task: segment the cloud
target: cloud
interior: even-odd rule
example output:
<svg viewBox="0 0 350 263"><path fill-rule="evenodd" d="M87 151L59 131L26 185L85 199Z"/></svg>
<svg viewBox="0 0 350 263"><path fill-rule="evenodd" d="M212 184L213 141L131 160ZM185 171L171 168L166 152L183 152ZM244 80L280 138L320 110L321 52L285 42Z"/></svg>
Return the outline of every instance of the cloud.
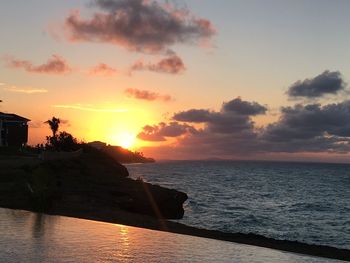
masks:
<svg viewBox="0 0 350 263"><path fill-rule="evenodd" d="M139 139L147 141L166 141L166 137L177 137L190 133L196 133L197 131L195 128L189 125L185 124L181 124L177 122L171 122L168 124L162 122L157 125L152 125L154 126L147 125L143 127L142 132L140 132L137 136Z"/></svg>
<svg viewBox="0 0 350 263"><path fill-rule="evenodd" d="M184 8L180 9L175 7L170 4L164 4L151 0L95 0L91 6L100 9L93 14L91 18L85 19L81 17L79 11L72 12L65 20L65 28L67 32L69 40L74 41L102 42L114 44L135 51L151 53L165 52L169 50L170 46L181 43L197 44L202 41L210 39L215 33L215 29L209 20L197 17L188 10Z"/></svg>
<svg viewBox="0 0 350 263"><path fill-rule="evenodd" d="M120 113L129 111L127 109L115 108L111 108L95 107L91 105L77 104L69 104L67 105L53 105L53 107L57 108L70 109L86 111L97 112L111 112Z"/></svg>
<svg viewBox="0 0 350 263"><path fill-rule="evenodd" d="M278 122L268 125L266 130L264 133L264 137L271 141L283 141L302 140L306 140L318 137L330 137L334 136L339 137L350 137L350 101L347 100L339 103L329 104L322 106L319 104L313 104L305 105L298 104L293 107L283 107L281 111L281 116Z"/></svg>
<svg viewBox="0 0 350 263"><path fill-rule="evenodd" d="M244 101L239 98L224 103L220 111L213 111L206 109L192 109L175 113L172 119L176 122L193 128L194 132L180 134L175 143L156 149L169 156L191 156L197 158L215 157L242 158L254 158L254 156L277 156L281 154L309 153L316 154L332 153L337 154L348 154L350 150L350 100L323 105L317 104L297 104L291 107L281 107L280 119L262 128L257 128L252 118L257 114L262 114L266 113L266 108L255 102ZM166 136L158 132L161 128L157 126L146 126L142 132L148 134L138 137L144 140L167 140ZM203 129L197 129L191 124L203 124ZM163 126L170 125L164 123Z"/></svg>
<svg viewBox="0 0 350 263"><path fill-rule="evenodd" d="M213 132L220 133L229 133L253 129L255 123L251 120L250 116L261 114L265 114L267 108L255 102L242 101L240 97L227 102L223 103L221 110L218 112L212 111L205 109L193 109L176 113L173 117L174 120L178 121L194 123L205 123L207 129Z"/></svg>
<svg viewBox="0 0 350 263"><path fill-rule="evenodd" d="M237 98L232 100L228 102L223 104L223 110L227 112L235 112L240 115L249 115L253 116L256 115L265 114L267 110L267 108L266 107L261 105L256 102L252 102L242 101L240 97Z"/></svg>
<svg viewBox="0 0 350 263"><path fill-rule="evenodd" d="M178 121L199 123L208 122L215 122L216 120L223 119L231 117L244 119L248 116L252 116L266 113L267 109L265 106L263 106L256 102L252 102L244 101L239 97L227 102L224 102L220 111L219 112L211 111L207 109L191 109L186 111L182 111L175 114L173 118Z"/></svg>
<svg viewBox="0 0 350 263"><path fill-rule="evenodd" d="M111 76L117 74L118 70L104 63L100 63L94 67L90 69L89 74L92 75L98 75Z"/></svg>
<svg viewBox="0 0 350 263"><path fill-rule="evenodd" d="M212 116L217 114L206 109L190 109L190 110L178 112L173 117L174 120L185 122L199 123L208 122L212 119Z"/></svg>
<svg viewBox="0 0 350 263"><path fill-rule="evenodd" d="M184 64L181 58L176 55L171 56L163 59L156 63L145 63L141 60L137 61L131 66L130 71L139 71L146 70L161 73L175 74L179 74L185 71L186 69Z"/></svg>
<svg viewBox="0 0 350 263"><path fill-rule="evenodd" d="M6 85L6 83L0 82L0 86L2 86Z"/></svg>
<svg viewBox="0 0 350 263"><path fill-rule="evenodd" d="M3 89L10 92L20 93L29 94L46 93L49 91L45 89L23 88L20 88L15 86L11 86L13 87L5 88Z"/></svg>
<svg viewBox="0 0 350 263"><path fill-rule="evenodd" d="M14 68L23 69L31 73L55 74L63 74L70 73L72 70L70 66L68 64L61 56L57 55L52 55L48 60L46 63L39 65L35 65L31 62L27 60L21 60L10 57L7 58L7 65L10 67Z"/></svg>
<svg viewBox="0 0 350 263"><path fill-rule="evenodd" d="M160 100L165 101L169 101L172 99L170 95L161 95L155 92L150 91L146 90L142 90L130 88L129 88L125 90L125 94L126 93L128 97L132 97L137 99L151 101Z"/></svg>
<svg viewBox="0 0 350 263"><path fill-rule="evenodd" d="M334 71L332 72L327 70L315 77L311 79L306 79L302 81L300 80L291 85L288 90L287 93L290 97L299 98L303 97L312 99L313 98L318 98L330 94L336 94L339 92L345 90L346 84L342 78L340 71Z"/></svg>

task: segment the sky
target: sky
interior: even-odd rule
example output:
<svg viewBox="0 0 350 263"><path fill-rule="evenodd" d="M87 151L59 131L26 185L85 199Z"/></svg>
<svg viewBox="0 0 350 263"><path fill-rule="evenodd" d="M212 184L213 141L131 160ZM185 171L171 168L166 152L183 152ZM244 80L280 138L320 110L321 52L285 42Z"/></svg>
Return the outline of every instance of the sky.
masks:
<svg viewBox="0 0 350 263"><path fill-rule="evenodd" d="M86 142L98 140L140 151L157 159L199 159L206 158L326 161L348 162L350 145L350 99L348 83L350 78L350 35L348 31L350 2L345 0L290 1L268 0L261 1L191 0L164 1L144 0L76 0L67 1L52 0L2 1L0 11L0 100L0 111L19 114L29 119L29 144L43 143L50 130L44 122L54 116L62 120L60 130L70 132L78 139Z"/></svg>

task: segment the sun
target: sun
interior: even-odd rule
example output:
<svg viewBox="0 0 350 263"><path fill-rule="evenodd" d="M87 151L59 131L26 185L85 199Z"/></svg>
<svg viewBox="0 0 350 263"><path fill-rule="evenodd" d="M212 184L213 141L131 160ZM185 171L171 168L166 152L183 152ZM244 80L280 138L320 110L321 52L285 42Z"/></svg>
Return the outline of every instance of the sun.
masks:
<svg viewBox="0 0 350 263"><path fill-rule="evenodd" d="M113 139L113 143L116 145L120 146L126 149L129 149L133 147L136 141L136 135L130 132L123 132L116 134Z"/></svg>

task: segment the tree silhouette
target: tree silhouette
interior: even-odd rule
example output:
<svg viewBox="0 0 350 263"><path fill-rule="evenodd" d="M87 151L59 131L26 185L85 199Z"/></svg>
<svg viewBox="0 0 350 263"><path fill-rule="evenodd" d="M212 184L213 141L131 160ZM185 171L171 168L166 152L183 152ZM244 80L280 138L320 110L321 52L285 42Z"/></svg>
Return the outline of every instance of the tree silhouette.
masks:
<svg viewBox="0 0 350 263"><path fill-rule="evenodd" d="M47 120L45 123L49 124L51 130L54 138L55 138L58 130L59 129L60 119L55 117L51 117L53 118L51 120Z"/></svg>

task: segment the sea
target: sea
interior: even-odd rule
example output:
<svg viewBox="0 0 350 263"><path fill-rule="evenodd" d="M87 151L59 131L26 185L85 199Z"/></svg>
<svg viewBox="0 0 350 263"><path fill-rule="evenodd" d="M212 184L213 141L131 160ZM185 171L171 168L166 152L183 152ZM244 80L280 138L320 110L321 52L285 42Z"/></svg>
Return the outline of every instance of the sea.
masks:
<svg viewBox="0 0 350 263"><path fill-rule="evenodd" d="M309 163L275 162L259 161L165 161L146 164L132 164L126 165L132 178L141 178L145 181L185 192L189 197L185 204L185 216L179 222L192 226L227 232L235 232L261 234L268 237L285 240L294 240L310 244L325 245L341 248L350 249L350 164Z"/></svg>

